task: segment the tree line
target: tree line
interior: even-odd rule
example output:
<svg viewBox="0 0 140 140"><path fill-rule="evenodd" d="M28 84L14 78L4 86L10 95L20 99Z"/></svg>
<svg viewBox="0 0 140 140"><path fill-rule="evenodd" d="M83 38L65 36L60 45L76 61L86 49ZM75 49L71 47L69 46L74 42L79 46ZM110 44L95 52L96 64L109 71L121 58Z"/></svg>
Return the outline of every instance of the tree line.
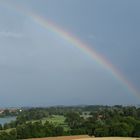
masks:
<svg viewBox="0 0 140 140"><path fill-rule="evenodd" d="M87 134L90 136L103 137L112 136L133 137L140 137L140 108L132 106L83 106L85 107L81 106L76 107L62 107L40 108L34 108L22 110L24 111L18 115L16 121L12 121L12 122L3 126L0 126L1 131L0 132L0 140L9 140L9 139L13 140L31 138L39 138L44 137L57 136L74 135ZM45 117L49 117L52 115L61 115L65 116L65 123L68 125L69 129L65 130L63 126L59 125L56 125L47 121L44 123L42 123L41 119ZM34 122L30 120L39 120ZM10 127L10 131L6 131L9 129Z"/></svg>

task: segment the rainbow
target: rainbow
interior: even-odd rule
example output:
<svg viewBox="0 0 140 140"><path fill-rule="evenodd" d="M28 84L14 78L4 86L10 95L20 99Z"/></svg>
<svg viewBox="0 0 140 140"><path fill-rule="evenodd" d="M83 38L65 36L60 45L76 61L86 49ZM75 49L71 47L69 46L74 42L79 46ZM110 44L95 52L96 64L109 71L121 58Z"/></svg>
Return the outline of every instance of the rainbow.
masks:
<svg viewBox="0 0 140 140"><path fill-rule="evenodd" d="M111 75L120 82L121 82L122 85L127 88L127 90L139 97L140 97L139 91L135 88L133 84L125 78L126 77L122 75L120 71L115 68L107 59L98 53L97 54L96 50L92 48L84 43L77 37L70 33L65 31L65 30L60 27L54 23L50 20L48 20L36 13L32 12L29 10L24 8L17 4L15 5L10 6L10 10L12 7L12 9L17 11L24 15L29 17L35 22L43 28L47 30L48 31L52 32L60 37L71 44L72 45L79 49L85 54L89 56L100 65L105 69L108 70Z"/></svg>

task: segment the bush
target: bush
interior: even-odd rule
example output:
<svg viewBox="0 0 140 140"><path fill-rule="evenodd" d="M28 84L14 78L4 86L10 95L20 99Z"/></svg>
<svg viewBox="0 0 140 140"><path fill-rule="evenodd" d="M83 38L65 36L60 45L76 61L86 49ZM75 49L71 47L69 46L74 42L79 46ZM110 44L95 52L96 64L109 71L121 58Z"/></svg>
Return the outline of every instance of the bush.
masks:
<svg viewBox="0 0 140 140"><path fill-rule="evenodd" d="M94 136L99 137L105 137L109 135L109 133L108 128L104 128L106 127L102 128L96 128L94 134Z"/></svg>
<svg viewBox="0 0 140 140"><path fill-rule="evenodd" d="M136 137L140 137L140 122L138 122L135 127L133 132L133 136Z"/></svg>

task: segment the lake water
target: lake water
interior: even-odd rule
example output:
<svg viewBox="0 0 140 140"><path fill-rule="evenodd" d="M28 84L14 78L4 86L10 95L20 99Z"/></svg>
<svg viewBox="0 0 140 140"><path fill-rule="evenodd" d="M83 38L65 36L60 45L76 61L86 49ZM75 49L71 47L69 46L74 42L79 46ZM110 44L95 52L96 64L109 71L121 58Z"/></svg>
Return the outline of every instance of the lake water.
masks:
<svg viewBox="0 0 140 140"><path fill-rule="evenodd" d="M3 118L0 118L0 124L2 124L2 125L6 123L8 123L12 121L16 120L16 117L7 117Z"/></svg>

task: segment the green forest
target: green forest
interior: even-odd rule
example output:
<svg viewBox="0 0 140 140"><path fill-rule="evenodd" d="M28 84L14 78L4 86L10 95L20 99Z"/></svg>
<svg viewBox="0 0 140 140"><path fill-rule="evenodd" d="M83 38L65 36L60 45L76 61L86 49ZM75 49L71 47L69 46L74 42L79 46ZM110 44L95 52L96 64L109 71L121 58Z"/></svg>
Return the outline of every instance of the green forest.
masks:
<svg viewBox="0 0 140 140"><path fill-rule="evenodd" d="M113 136L130 137L140 137L140 109L139 107L131 106L122 106L118 105L114 106L96 106L90 105L92 106L72 106L68 107L62 106L57 107L37 108L22 108L21 112L17 110L16 115L17 115L16 120L9 123L3 124L5 125L0 125L0 140L12 140L32 138L36 138L57 136L80 135L86 134L90 136L101 137Z"/></svg>

